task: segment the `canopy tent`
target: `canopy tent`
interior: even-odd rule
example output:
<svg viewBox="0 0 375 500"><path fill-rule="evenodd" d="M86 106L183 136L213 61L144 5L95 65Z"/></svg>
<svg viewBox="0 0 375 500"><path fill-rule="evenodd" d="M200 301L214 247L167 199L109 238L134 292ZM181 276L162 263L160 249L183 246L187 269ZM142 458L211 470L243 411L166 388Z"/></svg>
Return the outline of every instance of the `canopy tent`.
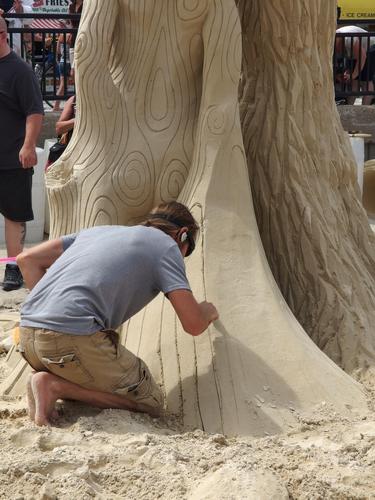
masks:
<svg viewBox="0 0 375 500"><path fill-rule="evenodd" d="M338 5L341 9L341 13L340 20L358 20L375 19L375 0L338 0Z"/></svg>

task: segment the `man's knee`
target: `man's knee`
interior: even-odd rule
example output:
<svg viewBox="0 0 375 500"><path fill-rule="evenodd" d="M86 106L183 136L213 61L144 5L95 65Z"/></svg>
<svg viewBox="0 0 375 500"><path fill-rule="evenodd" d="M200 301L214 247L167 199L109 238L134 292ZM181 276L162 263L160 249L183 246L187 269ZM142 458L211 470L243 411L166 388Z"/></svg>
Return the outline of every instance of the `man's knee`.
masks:
<svg viewBox="0 0 375 500"><path fill-rule="evenodd" d="M140 359L140 378L139 382L130 386L116 388L114 392L123 396L128 399L136 402L140 409L140 411L145 411L148 413L153 413L158 417L164 406L164 396L161 389L152 376L146 364Z"/></svg>

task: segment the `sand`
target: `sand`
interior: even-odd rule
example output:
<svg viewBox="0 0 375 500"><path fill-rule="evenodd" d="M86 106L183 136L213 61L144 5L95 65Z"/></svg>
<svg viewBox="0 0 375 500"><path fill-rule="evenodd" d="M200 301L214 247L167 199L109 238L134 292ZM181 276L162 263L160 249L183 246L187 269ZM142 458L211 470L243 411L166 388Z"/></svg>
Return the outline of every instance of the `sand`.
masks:
<svg viewBox="0 0 375 500"><path fill-rule="evenodd" d="M296 414L297 424L285 434L258 438L238 437L227 438L219 434L211 434L195 429L182 429L179 422L171 416L160 420L119 410L99 410L70 402L61 403L61 416L55 427L38 429L28 418L25 398L2 397L0 401L0 438L1 448L0 477L0 499L55 499L74 498L169 499L289 499L375 499L375 419L371 410L375 404L375 396L368 394L370 411L353 412L345 419L324 403L308 414ZM0 292L0 313L8 315L10 320L2 322L2 331L11 325L11 316L16 312L27 291L23 289L16 292ZM0 381L10 370L5 361L5 354L0 354Z"/></svg>

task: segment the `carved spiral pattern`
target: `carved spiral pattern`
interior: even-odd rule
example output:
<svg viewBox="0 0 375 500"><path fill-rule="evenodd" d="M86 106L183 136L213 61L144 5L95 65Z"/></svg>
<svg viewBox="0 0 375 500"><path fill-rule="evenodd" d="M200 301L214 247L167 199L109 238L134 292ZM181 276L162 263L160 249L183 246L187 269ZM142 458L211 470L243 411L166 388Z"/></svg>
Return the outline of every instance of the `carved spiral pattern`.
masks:
<svg viewBox="0 0 375 500"><path fill-rule="evenodd" d="M197 21L202 18L207 11L208 7L208 0L177 0L176 5L177 3L177 16L183 21Z"/></svg>
<svg viewBox="0 0 375 500"><path fill-rule="evenodd" d="M160 178L158 192L160 193L158 201L163 202L172 200L177 199L184 185L188 175L188 167L182 161L178 159L174 159L167 165L163 173Z"/></svg>
<svg viewBox="0 0 375 500"><path fill-rule="evenodd" d="M218 107L213 107L208 110L207 117L207 125L210 132L215 135L220 135L224 133L226 129L227 123L227 117L224 111Z"/></svg>
<svg viewBox="0 0 375 500"><path fill-rule="evenodd" d="M138 207L144 205L151 195L152 195L153 189L151 170L146 158L141 152L133 152L125 158L124 163L115 170L113 180L113 186L114 190L121 201L126 206L136 206Z"/></svg>

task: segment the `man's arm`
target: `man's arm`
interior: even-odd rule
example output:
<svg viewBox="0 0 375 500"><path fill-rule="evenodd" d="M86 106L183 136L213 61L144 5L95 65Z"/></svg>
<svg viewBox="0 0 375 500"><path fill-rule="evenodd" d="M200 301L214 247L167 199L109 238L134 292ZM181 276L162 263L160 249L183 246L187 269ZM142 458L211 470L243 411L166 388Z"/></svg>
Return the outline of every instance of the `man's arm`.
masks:
<svg viewBox="0 0 375 500"><path fill-rule="evenodd" d="M193 336L197 336L204 332L211 322L216 320L219 316L215 306L211 303L205 301L200 303L198 303L191 292L187 290L176 290L169 293L168 297L185 331Z"/></svg>
<svg viewBox="0 0 375 500"><path fill-rule="evenodd" d="M26 117L26 130L24 143L19 153L19 159L24 169L30 168L37 164L36 145L37 139L40 133L42 125L43 118L43 114L32 114Z"/></svg>
<svg viewBox="0 0 375 500"><path fill-rule="evenodd" d="M74 114L74 102L75 96L71 96L66 102L60 117L56 124L56 132L58 136L59 136L73 129L74 127L75 118L71 118Z"/></svg>
<svg viewBox="0 0 375 500"><path fill-rule="evenodd" d="M64 252L62 239L58 238L50 241L44 242L34 247L25 250L17 256L17 263L21 270L25 282L30 291L44 275L46 271L57 259Z"/></svg>

